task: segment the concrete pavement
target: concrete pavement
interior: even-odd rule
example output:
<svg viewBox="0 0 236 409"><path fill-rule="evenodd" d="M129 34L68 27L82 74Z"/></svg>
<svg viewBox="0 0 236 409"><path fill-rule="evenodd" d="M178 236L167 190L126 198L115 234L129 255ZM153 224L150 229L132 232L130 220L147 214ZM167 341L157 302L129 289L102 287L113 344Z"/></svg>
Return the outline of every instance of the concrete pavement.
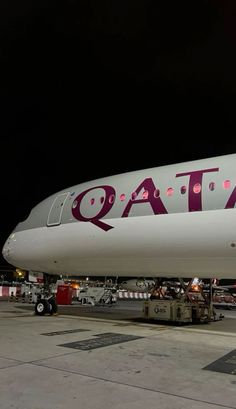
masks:
<svg viewBox="0 0 236 409"><path fill-rule="evenodd" d="M177 327L154 324L67 315L38 317L34 315L31 310L24 310L9 302L0 302L0 324L1 328L0 347L0 409L94 409L112 408L116 409L171 408L180 409L236 408L236 375L203 369L232 351L230 362L222 364L236 368L236 337L235 328L226 332L212 330L214 323L204 326L204 329L198 327ZM232 318L231 325L236 325L236 321Z"/></svg>

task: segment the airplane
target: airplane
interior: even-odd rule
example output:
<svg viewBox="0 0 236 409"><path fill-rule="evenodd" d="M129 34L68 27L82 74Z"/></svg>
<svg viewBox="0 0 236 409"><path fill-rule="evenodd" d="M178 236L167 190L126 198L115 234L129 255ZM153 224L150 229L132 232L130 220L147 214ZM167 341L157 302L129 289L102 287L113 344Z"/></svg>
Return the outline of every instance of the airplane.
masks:
<svg viewBox="0 0 236 409"><path fill-rule="evenodd" d="M142 278L138 278L134 279L129 279L120 283L119 288L127 291L136 292L147 292L151 290L155 285L155 280L153 280Z"/></svg>
<svg viewBox="0 0 236 409"><path fill-rule="evenodd" d="M6 241L2 253L8 263L22 269L60 275L150 277L173 277L236 278L236 154L229 154L215 157L129 172L99 179L76 185L51 195L32 209L27 219L17 225Z"/></svg>

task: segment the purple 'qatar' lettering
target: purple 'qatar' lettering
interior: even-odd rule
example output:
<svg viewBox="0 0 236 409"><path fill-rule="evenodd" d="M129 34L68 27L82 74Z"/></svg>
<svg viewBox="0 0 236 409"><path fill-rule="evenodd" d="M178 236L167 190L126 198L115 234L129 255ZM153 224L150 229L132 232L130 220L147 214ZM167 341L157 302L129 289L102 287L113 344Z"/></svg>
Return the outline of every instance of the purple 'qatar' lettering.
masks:
<svg viewBox="0 0 236 409"><path fill-rule="evenodd" d="M153 210L154 214L164 214L168 213L160 198L160 197L155 198L154 195L156 188L153 182L152 178L146 178L138 187L135 192L138 196L138 193L143 189L147 191L148 191L148 198L146 199L130 200L129 201L122 215L122 217L128 217L131 208L134 204L143 203L149 202Z"/></svg>
<svg viewBox="0 0 236 409"><path fill-rule="evenodd" d="M112 207L114 203L109 203L109 199L110 195L116 195L115 190L112 186L106 185L102 185L104 186L97 186L89 189L81 193L75 198L74 203L77 202L75 208L72 208L72 213L74 217L78 220L86 222L90 222L97 226L105 231L107 231L113 228L113 226L111 226L105 223L100 220L102 218L109 212ZM96 216L89 218L84 217L81 213L80 210L80 206L81 202L86 194L91 191L95 189L100 189L98 188L104 189L106 196L105 194L105 199L102 208Z"/></svg>
<svg viewBox="0 0 236 409"><path fill-rule="evenodd" d="M193 189L195 184L200 184L202 187L202 178L204 173L211 172L215 172L219 171L219 168L212 168L210 169L206 169L176 174L176 177L186 176L190 175L189 184L189 191L188 198L189 204L188 202L189 208L189 212L194 211L202 210L202 195L201 191L198 193L194 193Z"/></svg>
<svg viewBox="0 0 236 409"><path fill-rule="evenodd" d="M236 187L235 187L229 198L225 207L225 209L229 208L233 208L235 207L236 199Z"/></svg>

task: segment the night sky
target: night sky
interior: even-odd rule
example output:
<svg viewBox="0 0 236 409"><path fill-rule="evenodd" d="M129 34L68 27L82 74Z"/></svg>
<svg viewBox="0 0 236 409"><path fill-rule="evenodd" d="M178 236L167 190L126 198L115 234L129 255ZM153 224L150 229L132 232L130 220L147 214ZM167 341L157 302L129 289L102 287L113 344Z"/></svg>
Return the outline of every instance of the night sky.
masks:
<svg viewBox="0 0 236 409"><path fill-rule="evenodd" d="M41 0L2 0L0 8L0 33L1 85L0 89L1 115L1 188L2 192L0 242L1 247L15 225L27 215L32 207L52 193L81 182L128 171L236 152L236 2L227 0L156 1L148 0L80 0L49 1Z"/></svg>

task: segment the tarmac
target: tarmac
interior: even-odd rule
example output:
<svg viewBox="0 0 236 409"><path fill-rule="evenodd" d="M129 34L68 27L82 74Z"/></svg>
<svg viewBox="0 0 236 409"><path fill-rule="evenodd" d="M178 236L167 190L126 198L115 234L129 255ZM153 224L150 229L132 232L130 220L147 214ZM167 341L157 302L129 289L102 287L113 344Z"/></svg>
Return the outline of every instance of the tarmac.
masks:
<svg viewBox="0 0 236 409"><path fill-rule="evenodd" d="M221 321L200 325L175 326L157 322L146 322L142 320L140 310L134 310L124 313L127 308L114 308L100 309L100 313L93 309L89 311L77 306L59 307L59 314L55 316L34 316L34 306L23 305L2 301L0 305L0 409L102 409L106 408L121 409L142 409L146 407L150 409L195 409L236 408L236 311L231 312Z"/></svg>

